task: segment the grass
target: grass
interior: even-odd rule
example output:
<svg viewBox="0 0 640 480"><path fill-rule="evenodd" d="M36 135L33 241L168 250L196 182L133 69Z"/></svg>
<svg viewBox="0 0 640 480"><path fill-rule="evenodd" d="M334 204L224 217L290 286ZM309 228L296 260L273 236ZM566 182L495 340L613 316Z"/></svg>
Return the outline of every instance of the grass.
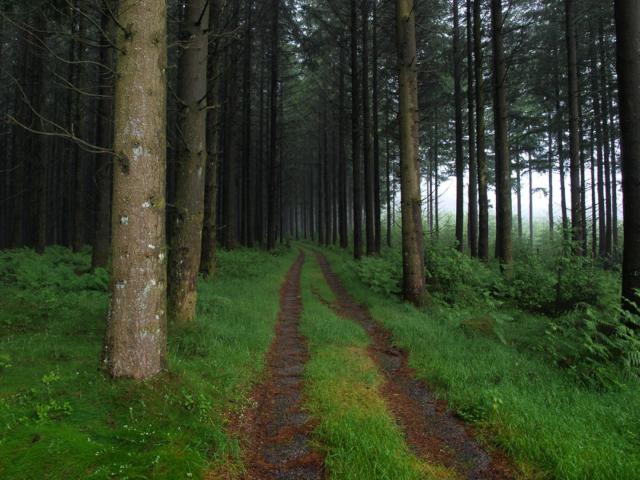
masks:
<svg viewBox="0 0 640 480"><path fill-rule="evenodd" d="M334 269L357 300L368 306L373 316L391 331L395 342L410 353L410 363L420 377L429 382L460 416L477 425L482 433L508 452L530 477L569 479L636 479L640 467L640 385L632 380L623 387L599 391L576 382L568 372L550 364L547 358L528 349L515 346L527 342L526 336L534 332L539 335L540 316L519 315L515 321L522 322L521 328L512 324L505 330L509 336L505 342L487 335L466 333L461 326L473 313L464 309L436 306L420 311L384 293L376 293L362 283L347 252L324 250Z"/></svg>
<svg viewBox="0 0 640 480"><path fill-rule="evenodd" d="M224 413L242 404L251 384L262 372L264 354L271 341L279 302L279 287L294 257L292 252L275 256L252 251L220 252L220 272L215 281L200 281L197 320L193 325L183 329L169 328L169 370L148 382L113 381L105 377L98 367L104 331L107 305L107 274L103 271L90 274L88 253L73 254L63 248L51 248L42 257L28 250L0 252L0 478L23 479L117 478L122 479L203 478L209 469L226 462L231 470L239 462L238 445L226 435Z"/></svg>
<svg viewBox="0 0 640 480"><path fill-rule="evenodd" d="M326 456L326 465L332 478L346 480L395 479L453 478L445 469L425 464L416 458L409 450L400 431L395 423L378 391L383 379L376 366L366 353L369 339L365 331L355 323L338 317L325 303L335 300L325 281L318 265L312 255L308 255L303 271L302 284L302 296L304 307L301 329L308 340L311 356L305 371L305 392L308 399L308 407L320 423L314 433Z"/></svg>

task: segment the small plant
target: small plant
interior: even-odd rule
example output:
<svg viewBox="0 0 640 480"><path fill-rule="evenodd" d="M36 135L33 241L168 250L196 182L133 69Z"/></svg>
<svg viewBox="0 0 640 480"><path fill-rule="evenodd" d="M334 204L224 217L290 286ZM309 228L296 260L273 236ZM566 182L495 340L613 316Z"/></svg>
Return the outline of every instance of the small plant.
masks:
<svg viewBox="0 0 640 480"><path fill-rule="evenodd" d="M0 354L0 372L1 372L8 369L12 367L11 360L11 358L9 354Z"/></svg>
<svg viewBox="0 0 640 480"><path fill-rule="evenodd" d="M56 372L52 371L43 376L41 380L43 384L47 386L47 388L50 388L53 384L57 382L61 379L59 375Z"/></svg>
<svg viewBox="0 0 640 480"><path fill-rule="evenodd" d="M39 422L43 422L50 419L58 419L62 417L71 415L73 411L72 407L68 401L63 402L59 402L55 400L51 400L47 403L38 403L35 408L36 412L36 420Z"/></svg>

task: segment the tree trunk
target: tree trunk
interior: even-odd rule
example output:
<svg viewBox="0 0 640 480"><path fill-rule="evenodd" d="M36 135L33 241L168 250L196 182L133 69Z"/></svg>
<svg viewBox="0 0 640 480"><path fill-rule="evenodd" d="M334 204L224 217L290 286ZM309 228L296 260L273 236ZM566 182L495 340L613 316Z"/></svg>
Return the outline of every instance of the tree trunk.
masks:
<svg viewBox="0 0 640 480"><path fill-rule="evenodd" d="M456 182L456 222L455 226L456 242L456 247L459 251L463 251L464 245L464 173L463 140L462 105L461 65L462 61L459 30L459 9L458 4L459 0L453 0L453 51L454 83L455 146L456 158L455 162Z"/></svg>
<svg viewBox="0 0 640 480"><path fill-rule="evenodd" d="M498 258L503 266L509 266L512 261L512 240L511 236L512 220L511 189L511 166L509 157L508 134L507 92L506 77L506 67L503 44L503 27L502 0L491 0L492 38L494 70L494 114L496 165L496 210L497 214L496 225L496 250Z"/></svg>
<svg viewBox="0 0 640 480"><path fill-rule="evenodd" d="M531 159L531 155L532 154L528 153L528 169L529 191L529 244L532 249L534 240L534 232L533 209L533 167Z"/></svg>
<svg viewBox="0 0 640 480"><path fill-rule="evenodd" d="M353 225L354 259L360 259L362 255L362 179L360 151L360 119L359 104L360 100L358 67L357 54L358 56L357 25L357 4L356 0L351 0L351 23L350 27L351 43L351 84L352 110L351 114L352 122L352 155L353 169L352 173L353 179Z"/></svg>
<svg viewBox="0 0 640 480"><path fill-rule="evenodd" d="M220 50L221 41L217 40L209 46L207 64L208 76L208 84L207 103L209 107L207 114L206 136L207 156L205 178L204 214L203 225L200 270L205 276L215 275L216 267L217 233L218 171L220 145L220 100L219 96L220 90L219 72ZM219 35L220 0L210 0L209 25L209 30L212 35Z"/></svg>
<svg viewBox="0 0 640 480"><path fill-rule="evenodd" d="M548 163L547 167L548 177L548 218L550 239L553 241L554 237L555 221L554 216L553 193L553 174L554 170L553 165L553 161L554 157L553 152L552 129L551 124L551 116L549 113L548 120Z"/></svg>
<svg viewBox="0 0 640 480"><path fill-rule="evenodd" d="M403 286L404 298L412 303L419 305L425 301L425 279L421 206L420 183L418 112L416 39L415 32L415 12L413 0L396 0L397 16L397 34L399 61L400 149L401 175Z"/></svg>
<svg viewBox="0 0 640 480"><path fill-rule="evenodd" d="M570 147L571 213L572 235L575 253L581 255L584 235L582 221L581 190L580 185L580 147L578 106L579 102L577 62L577 49L575 29L575 0L565 0L566 41L567 47L568 80Z"/></svg>
<svg viewBox="0 0 640 480"><path fill-rule="evenodd" d="M621 135L623 206L625 215L624 222L624 244L622 274L622 290L623 308L636 312L640 303L640 219L640 146L640 73L640 51L637 47L640 43L640 0L615 0L615 11L617 42L617 63L619 82L620 125Z"/></svg>
<svg viewBox="0 0 640 480"><path fill-rule="evenodd" d="M76 26L77 30L74 37L74 45L75 53L74 60L76 64L73 85L75 98L73 105L72 120L72 131L74 135L81 138L84 134L85 128L82 118L82 102L83 98L80 92L85 88L83 70L85 52L82 40L85 35L86 20L84 14L80 9L77 0L74 3L74 15L76 19ZM73 191L74 204L73 209L73 223L74 227L72 245L74 251L80 251L86 242L85 215L86 193L86 155L76 145L73 149L74 176Z"/></svg>
<svg viewBox="0 0 640 480"><path fill-rule="evenodd" d="M477 187L478 177L475 150L476 146L474 116L474 110L475 106L474 99L473 37L472 10L472 0L466 0L467 67L467 92L468 114L468 148L469 176L468 199L468 241L470 249L470 253L472 257L478 257L478 196Z"/></svg>
<svg viewBox="0 0 640 480"><path fill-rule="evenodd" d="M598 239L598 255L602 258L606 257L607 247L605 202L604 179L602 121L601 108L601 102L599 86L599 81L596 66L595 50L593 48L591 58L591 86L593 102L595 131L596 152L597 164L597 196Z"/></svg>
<svg viewBox="0 0 640 480"><path fill-rule="evenodd" d="M341 44L339 56L340 57L339 78L339 129L338 133L339 137L339 196L338 200L339 220L339 228L340 246L345 249L348 248L348 224L347 189L347 163L345 141L344 131L345 127L345 98L346 94L345 89L346 57L344 48Z"/></svg>
<svg viewBox="0 0 640 480"><path fill-rule="evenodd" d="M366 245L367 256L375 253L375 232L374 209L374 189L373 160L371 152L370 112L369 97L369 66L368 61L369 53L368 49L369 15L369 4L370 0L364 0L361 2L362 8L362 16L361 20L362 36L362 131L363 153L364 175L364 198Z"/></svg>
<svg viewBox="0 0 640 480"><path fill-rule="evenodd" d="M488 177L485 147L485 102L482 41L482 20L481 11L482 1L474 0L473 10L474 24L474 67L476 110L476 151L478 174L478 257L486 261L489 257L489 214L488 191Z"/></svg>
<svg viewBox="0 0 640 480"><path fill-rule="evenodd" d="M604 39L604 33L600 24L600 90L599 95L601 100L602 112L602 135L605 184L605 193L606 191L605 202L606 226L605 231L606 245L605 254L610 257L613 251L612 246L613 242L612 233L612 209L611 186L611 167L610 156L613 152L610 149L610 143L609 139L610 135L609 121L609 110L606 91L607 89L605 61L606 62Z"/></svg>
<svg viewBox="0 0 640 480"><path fill-rule="evenodd" d="M116 66L114 148L117 157L114 174L112 265L110 292L111 296L106 339L105 360L109 372L113 377L148 378L161 371L166 353L165 177L166 159L166 70L167 60L166 37L166 5L164 0L140 0L132 3L121 3L118 13L118 24L127 26L128 32L118 32L118 58Z"/></svg>
<svg viewBox="0 0 640 480"><path fill-rule="evenodd" d="M113 91L112 78L113 56L112 43L114 39L115 25L112 19L113 1L108 0L104 5L101 15L102 43L100 50L100 60L101 68L98 81L100 97L98 106L97 121L97 142L100 147L108 150L112 149L113 135ZM111 201L112 179L112 164L113 158L111 154L102 153L96 156L96 171L95 178L97 190L95 226L95 234L92 253L92 268L107 267L111 241Z"/></svg>
<svg viewBox="0 0 640 480"><path fill-rule="evenodd" d="M245 23L245 41L243 54L244 58L243 75L243 116L242 157L243 173L242 177L243 185L242 207L243 217L242 238L243 244L250 248L254 246L254 205L253 196L255 191L254 178L254 170L251 165L252 161L252 88L253 80L252 75L253 21L253 0L248 0L246 4Z"/></svg>
<svg viewBox="0 0 640 480"><path fill-rule="evenodd" d="M375 236L375 252L380 254L381 248L381 201L380 168L380 152L379 129L379 84L378 77L379 73L378 56L378 5L377 0L373 0L373 150L374 162L373 166L374 188L374 206Z"/></svg>
<svg viewBox="0 0 640 480"><path fill-rule="evenodd" d="M522 200L521 177L521 163L519 153L516 160L516 189L517 211L517 226L518 240L521 241L523 234L522 207Z"/></svg>
<svg viewBox="0 0 640 480"><path fill-rule="evenodd" d="M278 225L277 201L278 179L278 93L279 71L279 22L280 0L272 0L271 51L271 72L270 95L270 136L268 185L268 218L267 249L272 250L275 248Z"/></svg>
<svg viewBox="0 0 640 480"><path fill-rule="evenodd" d="M178 161L173 235L171 244L169 270L169 318L178 322L189 322L195 318L197 295L197 278L201 258L206 158L206 112L209 9L206 0L188 0L182 29L188 41L183 44L184 50L179 61L178 97L179 107L179 118Z"/></svg>

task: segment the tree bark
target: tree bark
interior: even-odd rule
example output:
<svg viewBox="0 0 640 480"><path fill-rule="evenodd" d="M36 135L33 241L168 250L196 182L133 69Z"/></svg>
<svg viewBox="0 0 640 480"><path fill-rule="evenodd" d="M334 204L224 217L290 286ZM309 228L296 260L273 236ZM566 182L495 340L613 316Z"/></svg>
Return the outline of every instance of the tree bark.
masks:
<svg viewBox="0 0 640 480"><path fill-rule="evenodd" d="M100 96L97 117L97 144L104 149L111 149L113 140L113 83L112 79L113 55L112 43L114 39L115 26L111 14L114 8L112 0L105 0L101 14L102 44L100 50L100 59L99 90ZM106 267L108 263L111 240L111 201L112 179L112 164L113 158L111 154L98 154L96 160L96 171L95 178L97 190L95 226L95 234L92 253L92 268Z"/></svg>
<svg viewBox="0 0 640 480"><path fill-rule="evenodd" d="M114 171L112 266L110 290L111 294L106 341L105 360L108 371L113 377L148 378L161 371L166 353L166 256L165 215L166 123L166 0L120 1L118 12L118 24L127 26L127 32L119 31L117 41L119 53L116 66L114 148L117 159Z"/></svg>
<svg viewBox="0 0 640 480"><path fill-rule="evenodd" d="M377 0L373 0L373 86L373 153L374 161L373 166L374 188L374 192L375 252L380 254L381 248L381 198L380 169L380 151L379 128L379 82L378 78L379 74L379 70L378 29L378 5Z"/></svg>
<svg viewBox="0 0 640 480"><path fill-rule="evenodd" d="M496 253L502 265L508 267L512 262L512 231L511 176L511 166L509 157L508 134L507 92L506 77L506 67L503 43L503 27L502 0L491 0L492 37L494 72L494 114L496 165Z"/></svg>
<svg viewBox="0 0 640 480"><path fill-rule="evenodd" d="M483 63L481 9L482 1L474 0L473 8L474 24L474 67L476 110L476 152L478 171L478 257L486 261L489 257L489 214L488 191L488 178L485 145L485 101L484 82Z"/></svg>
<svg viewBox="0 0 640 480"><path fill-rule="evenodd" d="M459 0L453 0L453 51L454 83L454 105L455 127L455 146L456 158L455 162L456 182L456 218L455 222L456 247L459 251L463 251L464 247L464 168L462 106L463 99L462 95L461 76L462 78L461 67L462 61L459 30Z"/></svg>
<svg viewBox="0 0 640 480"><path fill-rule="evenodd" d="M478 257L478 176L476 158L475 118L474 89L473 39L472 0L466 0L467 70L467 93L468 115L468 148L469 176L468 199L468 233L467 233L470 252L472 257Z"/></svg>
<svg viewBox="0 0 640 480"><path fill-rule="evenodd" d="M272 0L271 50L271 69L270 92L270 136L268 185L268 218L267 249L272 251L275 247L278 224L277 200L278 180L278 93L279 71L279 22L280 0Z"/></svg>
<svg viewBox="0 0 640 480"><path fill-rule="evenodd" d="M353 180L353 227L354 259L360 259L362 255L362 179L360 151L360 115L359 106L360 100L358 66L357 55L358 57L357 22L357 4L356 0L351 0L351 17L350 21L351 49L351 86L352 108L351 114L352 122L352 158L353 168L352 172Z"/></svg>
<svg viewBox="0 0 640 480"><path fill-rule="evenodd" d="M171 244L169 270L169 318L178 322L189 322L195 319L197 296L197 279L201 258L206 158L206 114L209 8L206 0L189 0L186 5L186 9L182 27L186 40L182 45L184 50L179 61L178 97L179 107L179 118L178 161L173 235Z"/></svg>
<svg viewBox="0 0 640 480"><path fill-rule="evenodd" d="M340 51L339 55L340 59L339 76L339 120L338 137L339 147L339 192L338 205L339 215L338 215L340 247L345 249L348 248L348 218L347 195L347 163L345 141L344 131L345 127L345 98L346 94L345 89L346 58L344 46L340 45Z"/></svg>
<svg viewBox="0 0 640 480"><path fill-rule="evenodd" d="M622 164L622 177L624 220L624 244L622 274L622 298L623 308L637 313L637 307L640 303L640 223L640 150L640 77L640 6L640 0L615 0L615 11L617 42L617 63L619 82L619 94Z"/></svg>
<svg viewBox="0 0 640 480"><path fill-rule="evenodd" d="M419 142L419 129L417 79L417 65L415 23L415 12L413 0L396 0L397 18L397 33L399 64L400 144L402 227L403 285L404 298L414 304L421 305L425 300L425 280L420 187Z"/></svg>
<svg viewBox="0 0 640 480"><path fill-rule="evenodd" d="M209 46L207 64L208 76L208 85L207 102L209 109L207 113L206 138L207 155L205 178L204 214L201 252L200 271L206 276L214 276L216 269L217 228L218 180L218 169L220 146L220 100L219 96L220 90L219 69L221 40L217 40ZM220 0L210 0L209 25L210 34L219 35Z"/></svg>
<svg viewBox="0 0 640 480"><path fill-rule="evenodd" d="M364 175L364 197L366 248L367 255L375 254L375 231L374 208L374 180L373 161L371 149L370 113L369 90L369 50L368 46L369 28L369 4L370 0L364 0L361 2L362 8L361 28L362 40L362 131L363 153Z"/></svg>
<svg viewBox="0 0 640 480"><path fill-rule="evenodd" d="M548 213L549 235L551 240L554 240L555 218L554 220L553 190L554 192L553 182L554 162L552 133L551 114L549 114L548 119L548 163L547 167L548 177Z"/></svg>
<svg viewBox="0 0 640 480"><path fill-rule="evenodd" d="M575 29L575 0L565 0L565 11L568 77L570 148L571 212L572 236L574 243L575 254L582 254L584 235L584 229L582 223L581 187L580 180L580 146L578 106L579 102L577 60L577 49Z"/></svg>

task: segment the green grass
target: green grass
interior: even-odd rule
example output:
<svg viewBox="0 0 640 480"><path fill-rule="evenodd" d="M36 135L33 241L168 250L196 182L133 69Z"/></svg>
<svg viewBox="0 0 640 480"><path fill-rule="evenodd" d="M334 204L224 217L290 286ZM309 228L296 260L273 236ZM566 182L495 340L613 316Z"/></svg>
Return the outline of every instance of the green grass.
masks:
<svg viewBox="0 0 640 480"><path fill-rule="evenodd" d="M89 273L89 255L72 253L60 248L52 248L42 257L28 250L0 252L0 479L66 479L86 478L153 479L202 478L209 469L226 462L231 470L240 463L237 442L226 436L224 414L244 402L251 383L262 372L264 354L273 337L273 327L278 309L280 284L294 257L293 252L276 256L250 251L220 252L220 276L213 281L200 281L197 321L190 327L181 329L169 328L169 370L148 382L112 381L102 374L99 363L107 308L107 272Z"/></svg>
<svg viewBox="0 0 640 480"><path fill-rule="evenodd" d="M362 283L347 252L325 250L333 268L356 299L367 306L376 319L392 331L395 343L410 352L410 364L462 417L476 424L484 435L503 447L517 462L529 476L565 479L636 479L640 470L640 385L631 379L625 387L600 391L578 383L568 372L552 365L545 356L520 346L528 342L526 336L533 334L540 338L540 316L519 315L514 321L522 323L522 329L512 324L505 330L509 336L505 345L500 339L481 334L469 335L460 324L474 314L468 309L438 306L420 311L382 293L376 293Z"/></svg>
<svg viewBox="0 0 640 480"><path fill-rule="evenodd" d="M305 390L310 410L320 421L314 434L326 455L326 465L332 478L348 480L384 480L434 478L452 478L451 474L442 468L430 466L417 459L409 450L400 431L395 423L378 391L383 379L376 366L366 353L369 339L365 331L355 323L336 316L324 302L332 302L334 298L312 254L308 256L303 270L302 295L304 307L301 329L308 340L311 356L305 371Z"/></svg>

